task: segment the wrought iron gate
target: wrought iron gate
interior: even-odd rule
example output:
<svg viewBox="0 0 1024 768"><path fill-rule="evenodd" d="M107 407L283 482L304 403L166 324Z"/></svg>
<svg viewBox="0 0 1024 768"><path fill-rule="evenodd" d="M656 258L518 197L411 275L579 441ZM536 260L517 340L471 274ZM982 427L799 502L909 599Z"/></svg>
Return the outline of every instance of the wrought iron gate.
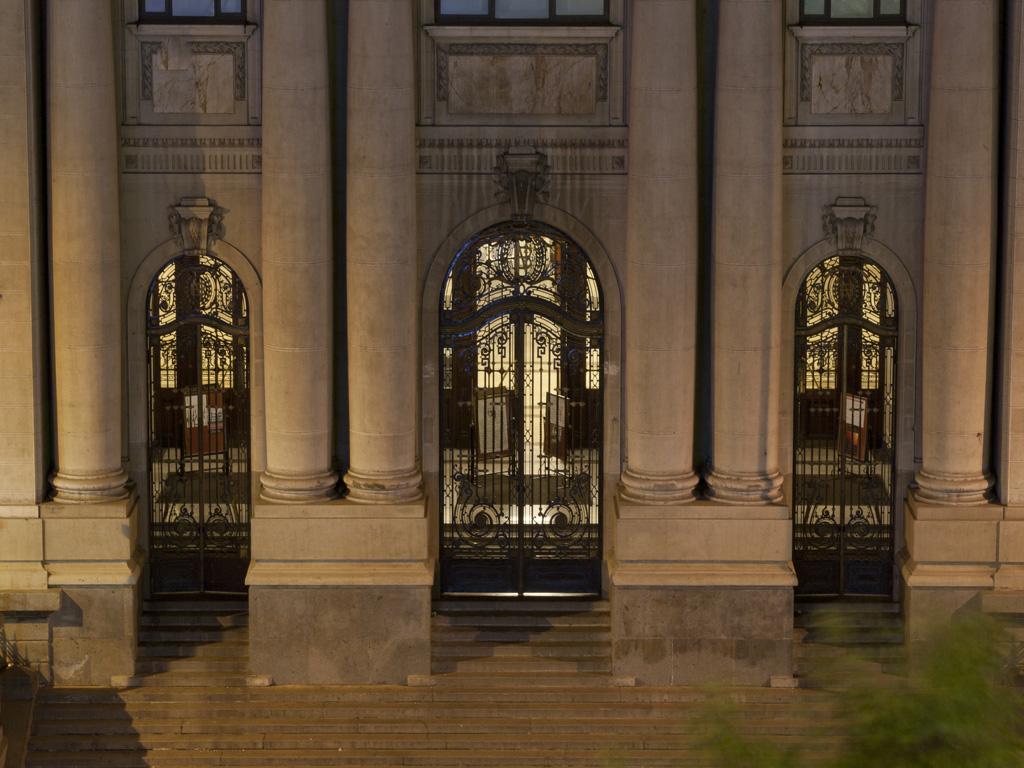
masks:
<svg viewBox="0 0 1024 768"><path fill-rule="evenodd" d="M794 523L793 555L801 594L836 595L890 595L893 573L897 308L894 288L881 267L862 257L842 254L826 259L809 273L798 295L795 354L794 459L793 483Z"/></svg>
<svg viewBox="0 0 1024 768"><path fill-rule="evenodd" d="M600 289L591 265L580 249L559 232L541 226L509 224L485 232L461 250L450 267L441 299L440 332L441 579L445 593L599 593L601 565L602 389L602 321Z"/></svg>
<svg viewBox="0 0 1024 768"><path fill-rule="evenodd" d="M248 302L240 281L228 266L208 253L188 252L167 263L151 285L147 309L147 359L149 379L149 549L152 592L157 593L196 592L243 592L249 557L250 479Z"/></svg>

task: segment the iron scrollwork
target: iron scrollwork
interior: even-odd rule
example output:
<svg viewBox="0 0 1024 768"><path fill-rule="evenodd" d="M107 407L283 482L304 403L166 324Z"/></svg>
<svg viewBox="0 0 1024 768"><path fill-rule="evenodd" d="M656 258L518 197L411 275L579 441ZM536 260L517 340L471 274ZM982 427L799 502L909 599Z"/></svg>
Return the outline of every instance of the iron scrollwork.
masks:
<svg viewBox="0 0 1024 768"><path fill-rule="evenodd" d="M600 291L592 266L577 246L557 231L535 225L511 223L484 232L461 249L449 269L441 299L440 322L442 381L440 410L441 476L441 548L443 588L449 592L482 591L522 594L544 591L596 592L600 587L601 368L603 332Z"/></svg>
<svg viewBox="0 0 1024 768"><path fill-rule="evenodd" d="M843 253L827 259L812 269L800 290L797 305L794 428L794 560L799 582L799 594L889 594L892 588L895 492L895 418L897 315L895 289L880 266L859 255Z"/></svg>

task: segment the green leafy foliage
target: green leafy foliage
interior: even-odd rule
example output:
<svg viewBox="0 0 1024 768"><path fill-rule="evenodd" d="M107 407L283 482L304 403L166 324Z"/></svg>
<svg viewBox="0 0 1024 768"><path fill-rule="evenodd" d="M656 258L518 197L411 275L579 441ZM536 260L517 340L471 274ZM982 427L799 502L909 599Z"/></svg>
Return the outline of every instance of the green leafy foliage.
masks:
<svg viewBox="0 0 1024 768"><path fill-rule="evenodd" d="M833 768L1017 768L1024 766L1024 701L1008 675L1006 665L1009 642L995 621L980 615L959 619L914 651L909 674L905 677L863 674L863 666L851 665L836 697L842 738L834 756L815 755L813 764ZM811 764L810 756L778 747L743 734L739 720L716 703L710 707L708 735L703 746L711 764L719 768L798 768Z"/></svg>

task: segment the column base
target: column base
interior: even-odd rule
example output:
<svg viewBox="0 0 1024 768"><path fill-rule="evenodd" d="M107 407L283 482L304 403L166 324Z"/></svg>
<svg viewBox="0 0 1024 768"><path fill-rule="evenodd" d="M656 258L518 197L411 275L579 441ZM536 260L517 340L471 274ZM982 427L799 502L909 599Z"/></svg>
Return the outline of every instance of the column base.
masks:
<svg viewBox="0 0 1024 768"><path fill-rule="evenodd" d="M434 567L428 556L429 540L425 501L393 505L359 503L346 499L308 505L255 504L252 523L252 560L246 581L249 588L250 673L268 677L278 684L404 684L409 675L430 674L430 609Z"/></svg>
<svg viewBox="0 0 1024 768"><path fill-rule="evenodd" d="M344 481L348 491L348 500L365 504L402 504L415 502L423 498L423 485L422 472L417 468L402 472L394 473L370 473L351 469L344 475Z"/></svg>
<svg viewBox="0 0 1024 768"><path fill-rule="evenodd" d="M57 472L52 475L51 483L55 491L54 501L66 504L91 504L128 499L132 492L129 478L125 470L121 468L114 472L95 474L80 474Z"/></svg>
<svg viewBox="0 0 1024 768"><path fill-rule="evenodd" d="M331 471L320 474L308 475L284 475L267 470L262 473L260 480L260 499L272 502L293 504L314 503L334 499L337 495L338 474Z"/></svg>
<svg viewBox="0 0 1024 768"><path fill-rule="evenodd" d="M750 505L781 504L783 500L782 488L784 479L779 471L772 474L756 473L733 473L712 469L706 479L708 488L707 495L711 500L725 504Z"/></svg>
<svg viewBox="0 0 1024 768"><path fill-rule="evenodd" d="M618 495L625 501L636 504L669 505L688 503L695 500L695 490L699 479L693 471L683 474L661 475L637 472L627 466L621 475Z"/></svg>
<svg viewBox="0 0 1024 768"><path fill-rule="evenodd" d="M940 475L918 470L916 477L917 487L912 490L913 496L924 504L935 504L955 506L969 506L990 503L993 484L993 478L989 475Z"/></svg>

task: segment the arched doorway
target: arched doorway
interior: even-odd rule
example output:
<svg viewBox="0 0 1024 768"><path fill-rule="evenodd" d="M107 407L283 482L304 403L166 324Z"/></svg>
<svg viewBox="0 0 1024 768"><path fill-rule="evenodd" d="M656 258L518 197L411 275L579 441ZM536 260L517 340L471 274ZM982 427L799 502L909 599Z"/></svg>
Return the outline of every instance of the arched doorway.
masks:
<svg viewBox="0 0 1024 768"><path fill-rule="evenodd" d="M601 521L603 320L601 292L593 267L581 249L561 232L542 225L509 223L488 229L463 246L448 269L440 297L440 526L441 585L443 593L538 594L595 594L600 593L602 545Z"/></svg>
<svg viewBox="0 0 1024 768"><path fill-rule="evenodd" d="M878 264L859 255L839 254L826 259L810 270L800 289L796 306L793 494L794 514L793 557L798 579L798 595L890 595L892 590L895 495L895 433L898 317L896 293L888 276Z"/></svg>
<svg viewBox="0 0 1024 768"><path fill-rule="evenodd" d="M149 436L149 552L152 593L244 593L244 581L249 559L251 492L249 304L241 282L229 266L209 253L186 252L168 262L153 281L148 292L146 321Z"/></svg>

